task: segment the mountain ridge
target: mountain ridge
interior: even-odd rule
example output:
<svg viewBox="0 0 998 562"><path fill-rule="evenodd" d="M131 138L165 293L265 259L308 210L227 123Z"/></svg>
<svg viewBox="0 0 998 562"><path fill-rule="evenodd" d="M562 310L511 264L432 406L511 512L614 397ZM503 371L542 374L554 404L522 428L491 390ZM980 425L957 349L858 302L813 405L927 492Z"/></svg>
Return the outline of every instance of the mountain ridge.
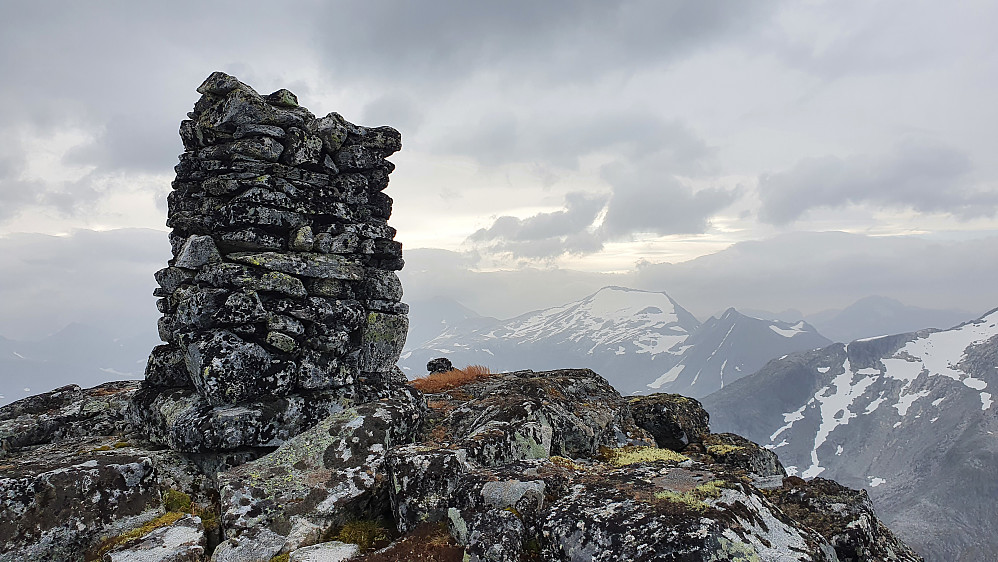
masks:
<svg viewBox="0 0 998 562"><path fill-rule="evenodd" d="M998 387L998 308L947 330L931 329L833 344L820 350L802 352L769 363L763 368L702 400L716 429L741 433L776 452L789 470L805 477L831 477L849 486L866 488L889 525L930 560L980 560L998 544L993 540L998 522L990 502L998 493L998 448L993 389Z"/></svg>
<svg viewBox="0 0 998 562"><path fill-rule="evenodd" d="M471 319L451 327L421 346L408 348L402 355L400 365L410 378L422 374L427 360L444 355L457 364L488 364L496 370L513 370L525 368L559 368L567 360L580 362L572 366L590 368L602 373L624 394L644 394L657 391L680 393L694 397L705 396L729 381L752 372L772 357L831 343L808 324L760 320L743 315L731 308L718 319L713 317L702 323L667 293L609 285L581 299L562 305L528 312L507 320Z"/></svg>

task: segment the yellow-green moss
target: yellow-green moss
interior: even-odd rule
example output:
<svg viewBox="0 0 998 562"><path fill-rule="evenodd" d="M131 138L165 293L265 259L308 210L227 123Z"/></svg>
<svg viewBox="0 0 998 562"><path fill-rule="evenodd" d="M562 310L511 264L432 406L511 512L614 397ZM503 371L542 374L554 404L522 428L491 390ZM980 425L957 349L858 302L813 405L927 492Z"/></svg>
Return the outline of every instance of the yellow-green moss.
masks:
<svg viewBox="0 0 998 562"><path fill-rule="evenodd" d="M665 490L656 493L655 496L656 499L670 502L680 504L691 510L701 512L705 511L711 506L703 501L687 493L676 492L669 490Z"/></svg>
<svg viewBox="0 0 998 562"><path fill-rule="evenodd" d="M179 491L170 489L164 492L162 497L164 509L169 512L179 512L190 513L192 509L192 499L190 495Z"/></svg>
<svg viewBox="0 0 998 562"><path fill-rule="evenodd" d="M503 509L506 511L512 514L519 519L522 520L523 518L522 514L514 507L510 506Z"/></svg>
<svg viewBox="0 0 998 562"><path fill-rule="evenodd" d="M707 447L707 451L709 455L716 456L721 456L726 455L735 451L741 450L745 447L723 444L718 445L711 445Z"/></svg>
<svg viewBox="0 0 998 562"><path fill-rule="evenodd" d="M615 466L621 467L634 464L659 461L680 462L688 460L688 457L684 456L669 449L663 449L647 446L629 446L625 447L612 449L607 448L601 449L601 455L606 462Z"/></svg>
<svg viewBox="0 0 998 562"><path fill-rule="evenodd" d="M566 457L555 455L551 455L548 460L553 464L560 467L576 471L585 469L583 468L585 467L576 463L571 459Z"/></svg>
<svg viewBox="0 0 998 562"><path fill-rule="evenodd" d="M140 539L156 529L170 525L182 518L186 514L178 512L168 512L148 522L140 527L130 530L115 537L109 539L100 544L93 553L93 556L87 556L87 560L99 560L108 552L118 547L133 541Z"/></svg>
<svg viewBox="0 0 998 562"><path fill-rule="evenodd" d="M702 512L711 507L705 500L709 498L717 498L721 496L721 489L726 483L722 480L715 480L698 486L693 489L686 492L678 492L670 490L663 490L655 494L655 499L681 504L690 509L695 511Z"/></svg>
<svg viewBox="0 0 998 562"><path fill-rule="evenodd" d="M194 505L191 512L192 514L201 518L204 529L209 532L216 530L220 527L219 515L214 506L208 506Z"/></svg>
<svg viewBox="0 0 998 562"><path fill-rule="evenodd" d="M269 561L270 562L288 562L289 560L289 556L288 552L283 554L279 554L272 557Z"/></svg>
<svg viewBox="0 0 998 562"><path fill-rule="evenodd" d="M716 498L721 496L721 488L726 486L725 480L714 480L696 487L693 491L694 493L703 498Z"/></svg>

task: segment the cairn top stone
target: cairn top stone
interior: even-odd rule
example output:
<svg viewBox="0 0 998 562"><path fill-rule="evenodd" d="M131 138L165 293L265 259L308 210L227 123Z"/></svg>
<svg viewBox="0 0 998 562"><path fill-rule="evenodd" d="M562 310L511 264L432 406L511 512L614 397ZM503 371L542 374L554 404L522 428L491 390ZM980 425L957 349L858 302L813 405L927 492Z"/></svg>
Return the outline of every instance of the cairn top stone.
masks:
<svg viewBox="0 0 998 562"><path fill-rule="evenodd" d="M394 392L404 380L396 365L408 328L407 311L396 272L403 267L401 246L388 222L393 200L384 192L394 165L385 159L401 148L401 135L393 128L356 126L334 111L318 119L286 88L264 96L231 75L215 71L196 89L202 95L179 128L184 147L168 199L168 218L173 259L156 274L161 344L151 352L143 385L132 400L133 417L152 440L185 452L217 452L274 447L328 415Z"/></svg>

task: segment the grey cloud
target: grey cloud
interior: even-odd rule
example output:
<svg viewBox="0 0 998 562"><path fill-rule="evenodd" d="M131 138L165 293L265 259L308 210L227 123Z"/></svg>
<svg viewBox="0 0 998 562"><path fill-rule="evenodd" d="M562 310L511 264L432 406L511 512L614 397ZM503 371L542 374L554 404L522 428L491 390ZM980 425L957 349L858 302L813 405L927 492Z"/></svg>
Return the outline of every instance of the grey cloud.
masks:
<svg viewBox="0 0 998 562"><path fill-rule="evenodd" d="M403 133L403 140L405 140L405 135L413 133L422 125L424 118L423 113L411 97L401 94L393 94L391 95L384 95L374 99L365 106L362 113L362 123L368 126L377 126L389 124Z"/></svg>
<svg viewBox="0 0 998 562"><path fill-rule="evenodd" d="M695 190L685 185L668 172L668 156L628 162L617 162L604 166L601 174L613 189L609 197L571 193L566 196L565 210L539 214L523 219L510 216L498 217L490 227L478 230L467 239L481 250L493 253L504 253L523 258L551 258L566 254L586 254L602 251L604 242L625 239L637 233L653 233L659 235L704 233L710 226L710 218L742 196L742 189L706 188ZM599 214L606 211L598 228L592 228Z"/></svg>
<svg viewBox="0 0 998 562"><path fill-rule="evenodd" d="M39 185L35 182L28 182L15 179L0 177L0 223L7 220L15 217L22 211L24 207L37 201L37 192Z"/></svg>
<svg viewBox="0 0 998 562"><path fill-rule="evenodd" d="M177 132L178 121L190 108L199 95L193 90L212 70L243 70L239 77L258 85L273 83L285 86L265 69L279 69L275 59L311 40L316 29L310 21L302 20L297 10L267 2L220 2L208 4L186 0L166 3L144 4L121 1L103 2L99 4L18 2L5 4L0 22L0 74L5 78L0 93L0 129L42 138L72 128L92 133L94 142L74 148L66 155L66 163L96 166L95 174L128 171L169 172L182 148ZM4 196L4 200L22 206L3 210L2 215L10 216L25 205L46 205L62 211L76 207L85 193L55 189L55 193L33 198ZM269 24L264 37L252 32L263 21ZM257 61L256 71L241 64L242 59ZM24 159L23 145L15 147Z"/></svg>
<svg viewBox="0 0 998 562"><path fill-rule="evenodd" d="M568 235L576 232L590 225L605 203L605 197L576 192L565 195L566 210L539 214L527 219L520 219L508 216L500 217L489 229L481 229L470 236L471 240L482 241L500 238L515 240L530 240Z"/></svg>
<svg viewBox="0 0 998 562"><path fill-rule="evenodd" d="M566 211L543 213L524 219L501 217L490 227L474 233L469 239L484 250L526 258L550 258L566 254L587 254L602 250L604 241L621 239L637 232L653 232L658 234L701 233L708 229L710 217L736 199L740 192L711 188L694 191L674 178L674 174L695 173L703 170L714 150L679 121L664 119L632 109L577 117L539 115L528 124L512 113L495 113L440 148L476 157L484 164L497 165L519 162L545 162L539 173L547 183L557 176L558 167L569 169L578 168L580 158L593 154L612 157L613 161L602 168L601 176L613 189L609 199L571 194L565 198ZM588 228L605 207L606 217L598 231Z"/></svg>
<svg viewBox="0 0 998 562"><path fill-rule="evenodd" d="M818 44L810 34L801 34L794 37L768 37L768 46L774 55L793 68L831 80L847 76L887 74L900 74L930 65L948 66L965 55L965 48L986 51L995 47L991 23L998 14L994 3L985 1L962 3L960 8L946 10L945 17L940 17L937 4L930 2L854 2L814 3L794 6L786 16L790 29L797 29L795 17L803 17L805 26L819 26L827 33ZM857 17L856 7L861 7L863 17Z"/></svg>
<svg viewBox="0 0 998 562"><path fill-rule="evenodd" d="M863 155L846 158L828 157L804 160L789 171L760 177L759 192L762 203L760 218L767 223L782 225L795 221L809 209L821 207L838 207L848 204L868 203L893 208L910 208L920 212L948 212L962 218L992 215L998 210L998 192L978 190L970 186L973 167L968 156L959 150L936 144L909 142L898 146L888 154L877 157Z"/></svg>
<svg viewBox="0 0 998 562"><path fill-rule="evenodd" d="M606 196L574 192L566 195L565 200L566 210L538 214L525 219L509 216L498 217L489 228L480 229L468 237L469 241L493 253L507 253L515 257L532 258L546 258L558 256L565 253L574 254L592 253L602 249L602 241L594 233L587 231L605 205Z"/></svg>
<svg viewBox="0 0 998 562"><path fill-rule="evenodd" d="M619 239L636 232L651 232L659 235L680 234L696 234L705 232L710 224L710 217L735 201L742 194L740 189L705 188L696 191L683 184L670 174L666 166L656 166L656 159L649 159L636 164L615 163L605 166L602 172L603 178L613 186L613 195L609 202L602 229L607 239Z"/></svg>
<svg viewBox="0 0 998 562"><path fill-rule="evenodd" d="M839 232L813 233L786 233L770 239L738 243L723 251L681 263L641 264L632 282L637 289L664 290L701 318L730 306L742 309L773 310L797 309L809 314L831 308L842 308L868 295L886 295L913 306L938 309L949 308L983 312L998 305L998 290L991 281L998 273L998 239L992 238L958 241L934 241L913 237L875 237Z"/></svg>
<svg viewBox="0 0 998 562"><path fill-rule="evenodd" d="M756 3L685 0L604 2L599 0L538 2L519 0L497 3L448 0L433 2L364 2L329 5L330 17L338 21L373 22L375 27L344 25L327 35L327 63L344 75L368 79L367 67L375 64L383 75L391 74L438 89L485 68L503 70L521 81L536 80L547 82L588 81L608 72L625 72L634 65L667 62L694 49L748 32L771 11L772 6ZM344 45L351 47L347 56L343 52Z"/></svg>
<svg viewBox="0 0 998 562"><path fill-rule="evenodd" d="M451 298L481 314L502 318L509 318L533 310L557 305L584 297L607 285L624 284L624 276L617 274L582 272L553 268L524 267L516 270L498 271L477 271L473 268L478 259L474 254L428 249L403 250L407 266L398 273L405 288L405 301L410 302L426 301L439 296Z"/></svg>
<svg viewBox="0 0 998 562"><path fill-rule="evenodd" d="M977 315L998 306L998 287L991 281L998 276L998 238L953 241L935 241L912 237L874 237L837 232L817 233L796 232L764 240L738 243L723 251L682 263L642 263L635 272L624 274L591 273L562 269L525 268L513 271L474 271L474 260L450 251L406 250L407 267L400 272L409 301L426 300L436 296L450 297L482 314L507 318L532 310L564 304L583 297L606 285L618 285L667 293L701 319L729 308L779 311L793 308L809 314L832 308L843 308L868 295L885 295L913 306L935 309L962 309Z"/></svg>
<svg viewBox="0 0 998 562"><path fill-rule="evenodd" d="M148 172L164 172L176 164L178 155L183 152L183 145L176 131L182 113L168 119L166 115L153 114L144 119L118 115L110 118L92 143L78 147L70 151L65 157L66 163L95 165L102 170L134 170Z"/></svg>
<svg viewBox="0 0 998 562"><path fill-rule="evenodd" d="M166 232L140 229L125 229L102 232L79 230L67 236L51 236L36 234L17 234L0 238L0 302L4 303L4 314L0 316L0 334L11 339L33 339L56 331L73 322L95 325L119 326L124 334L131 330L154 333L158 314L151 293L155 286L152 273L165 265L171 256Z"/></svg>
<svg viewBox="0 0 998 562"><path fill-rule="evenodd" d="M92 174L88 174L76 181L54 183L25 178L24 174L28 157L25 147L21 145L21 131L14 128L0 128L0 223L15 218L26 208L34 206L47 207L65 216L71 216L91 208L102 194L92 186Z"/></svg>
<svg viewBox="0 0 998 562"><path fill-rule="evenodd" d="M24 155L15 139L15 131L0 129L0 222L16 216L24 206L35 201L40 187L36 182L21 180L24 164Z"/></svg>
<svg viewBox="0 0 998 562"><path fill-rule="evenodd" d="M88 174L78 181L70 182L57 186L49 186L43 191L37 194L35 203L44 206L49 207L68 217L77 216L89 212L105 193L94 187L92 174Z"/></svg>
<svg viewBox="0 0 998 562"><path fill-rule="evenodd" d="M544 161L569 169L577 168L580 158L598 152L608 152L619 158L634 159L655 155L661 164L668 162L674 172L696 170L704 158L712 154L712 149L680 121L660 118L649 111L631 109L584 114L558 115L556 111L521 117L509 111L492 113L482 118L478 124L437 143L439 150L472 156L488 165Z"/></svg>

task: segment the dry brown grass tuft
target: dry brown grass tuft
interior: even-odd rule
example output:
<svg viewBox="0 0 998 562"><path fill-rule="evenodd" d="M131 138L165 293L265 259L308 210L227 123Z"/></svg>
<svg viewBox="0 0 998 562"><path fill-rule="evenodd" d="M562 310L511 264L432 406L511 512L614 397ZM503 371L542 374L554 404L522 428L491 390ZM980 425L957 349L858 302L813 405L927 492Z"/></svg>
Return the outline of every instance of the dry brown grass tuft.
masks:
<svg viewBox="0 0 998 562"><path fill-rule="evenodd" d="M447 372L435 373L410 381L411 386L425 393L435 393L456 388L487 377L493 374L488 367L480 365L470 365L462 369L453 369Z"/></svg>

